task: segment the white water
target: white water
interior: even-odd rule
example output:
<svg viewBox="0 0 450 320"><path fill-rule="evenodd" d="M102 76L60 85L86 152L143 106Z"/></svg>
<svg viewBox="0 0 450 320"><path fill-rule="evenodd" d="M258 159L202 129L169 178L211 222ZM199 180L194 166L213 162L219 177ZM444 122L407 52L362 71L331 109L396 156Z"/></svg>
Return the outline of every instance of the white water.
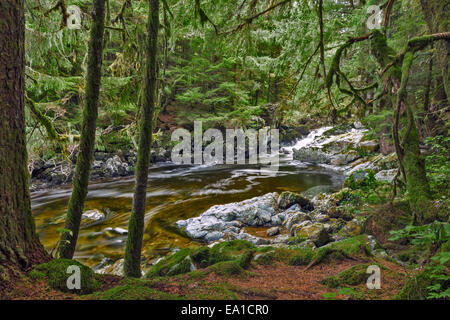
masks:
<svg viewBox="0 0 450 320"><path fill-rule="evenodd" d="M316 138L321 136L327 131L333 128L334 127L328 126L324 127L322 127L314 130L309 133L306 137L298 140L293 146L285 147L282 149L288 152L291 157L293 154L293 150L296 149L301 149L313 144L315 142Z"/></svg>

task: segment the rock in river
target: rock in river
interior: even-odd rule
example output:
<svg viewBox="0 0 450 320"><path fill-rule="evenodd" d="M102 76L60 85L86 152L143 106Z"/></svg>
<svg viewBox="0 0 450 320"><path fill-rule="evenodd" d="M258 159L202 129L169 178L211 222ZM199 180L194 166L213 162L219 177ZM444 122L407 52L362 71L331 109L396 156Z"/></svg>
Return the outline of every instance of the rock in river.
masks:
<svg viewBox="0 0 450 320"><path fill-rule="evenodd" d="M243 226L271 226L273 222L280 224L281 218L277 216L277 207L276 203L277 197L277 193L270 193L268 194L239 202L213 206L199 216L185 220L181 220L176 222L177 227L183 229L188 236L195 239L200 239L208 242L212 242L223 238L227 235L238 234Z"/></svg>
<svg viewBox="0 0 450 320"><path fill-rule="evenodd" d="M308 199L298 194L293 192L286 191L281 193L282 194L278 197L278 201L277 203L279 208L282 209L286 209L296 204L300 206L303 210L308 212L314 210L314 206L312 202Z"/></svg>

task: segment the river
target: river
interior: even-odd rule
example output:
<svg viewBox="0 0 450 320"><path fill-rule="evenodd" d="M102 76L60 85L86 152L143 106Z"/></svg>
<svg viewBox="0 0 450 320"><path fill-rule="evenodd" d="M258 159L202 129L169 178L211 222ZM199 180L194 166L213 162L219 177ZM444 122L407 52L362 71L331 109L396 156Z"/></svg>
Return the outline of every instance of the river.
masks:
<svg viewBox="0 0 450 320"><path fill-rule="evenodd" d="M285 153L280 154L280 166L275 176L261 175L258 165L175 165L171 163L164 163L153 165L150 170L147 197L143 251L144 260L150 263L160 256L166 254L176 248L199 245L190 239L183 236L174 226L175 221L197 216L213 205L240 201L274 191L278 192L287 191L302 192L317 186L327 186L331 190L340 189L344 178L332 171L298 162L292 159L292 147L300 148L313 139L315 135L320 135L324 129L314 130L307 138L298 141L295 146L285 148ZM95 181L90 184L85 210L96 209L109 214L100 223L82 226L78 240L75 258L91 266L95 265L106 257L116 260L122 257L125 247L126 235L107 228L118 228L127 229L132 203L134 177ZM60 235L58 230L64 226L64 216L71 193L71 186L67 185L54 189L35 192L31 193L33 214L36 222L37 231L44 246L50 251L54 248Z"/></svg>

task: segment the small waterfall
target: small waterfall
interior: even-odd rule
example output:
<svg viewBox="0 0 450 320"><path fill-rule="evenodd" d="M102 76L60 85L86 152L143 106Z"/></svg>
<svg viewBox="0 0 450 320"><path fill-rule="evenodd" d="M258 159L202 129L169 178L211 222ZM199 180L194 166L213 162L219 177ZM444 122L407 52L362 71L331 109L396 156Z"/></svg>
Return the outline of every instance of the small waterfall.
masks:
<svg viewBox="0 0 450 320"><path fill-rule="evenodd" d="M328 127L323 127L316 129L312 131L304 138L297 140L297 141L293 146L285 147L284 146L283 150L288 151L289 154L293 154L293 149L300 149L305 147L313 143L317 137L321 136L323 133L333 128L332 126L326 126Z"/></svg>

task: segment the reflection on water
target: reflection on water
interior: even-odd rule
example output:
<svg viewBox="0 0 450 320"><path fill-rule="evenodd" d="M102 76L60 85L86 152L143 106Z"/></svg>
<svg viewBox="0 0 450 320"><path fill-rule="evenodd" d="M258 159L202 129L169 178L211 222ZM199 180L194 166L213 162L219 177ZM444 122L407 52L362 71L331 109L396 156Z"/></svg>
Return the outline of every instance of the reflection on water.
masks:
<svg viewBox="0 0 450 320"><path fill-rule="evenodd" d="M260 175L259 165L246 165L184 166L169 164L159 164L152 167L150 171L147 199L143 253L144 258L150 259L176 248L197 245L193 241L179 234L174 227L174 221L199 215L213 205L239 201L270 192L287 190L300 192L319 185L332 186L334 190L339 188L343 178L330 172L324 172L323 168L312 167L292 160L291 155L286 155L280 159L280 168L275 176ZM84 210L97 209L107 213L107 218L97 225L83 226L80 231L75 258L79 259L90 265L97 263L104 257L116 259L122 256L124 251L126 236L109 231L105 232L105 228L127 228L131 209L134 181L134 177L93 182L90 186ZM71 185L56 189L32 193L32 208L41 241L49 251L54 247L59 237L58 229L64 226L64 215L71 191Z"/></svg>

